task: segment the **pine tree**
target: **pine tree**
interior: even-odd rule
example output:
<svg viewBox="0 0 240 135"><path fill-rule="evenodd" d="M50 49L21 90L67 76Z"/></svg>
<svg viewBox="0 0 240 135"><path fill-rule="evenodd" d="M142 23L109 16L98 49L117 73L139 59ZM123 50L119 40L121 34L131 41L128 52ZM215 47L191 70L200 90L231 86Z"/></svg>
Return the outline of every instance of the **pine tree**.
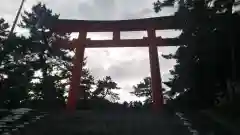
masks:
<svg viewBox="0 0 240 135"><path fill-rule="evenodd" d="M1 46L0 54L1 56L0 61L0 65L1 87L1 104L6 107L11 108L18 107L22 104L23 104L29 100L29 96L28 94L32 86L30 82L30 79L33 75L34 71L28 63L27 64L29 53L28 45L29 41L24 37L17 37L14 32L11 38L7 38L9 25L3 20L5 19L0 19L0 36Z"/></svg>
<svg viewBox="0 0 240 135"><path fill-rule="evenodd" d="M22 16L22 21L20 27L24 28L29 30L30 34L29 39L31 42L31 46L28 47L31 49L32 56L35 58L30 61L30 65L34 68L35 71L40 71L42 75L38 75L38 79L39 83L35 84L33 90L33 94L35 99L39 100L43 100L45 105L49 105L50 106L55 105L57 101L64 102L64 97L66 83L62 83L62 81L67 81L70 76L71 60L73 59L68 55L68 51L60 49L55 49L53 45L56 42L61 39L62 40L69 41L69 34L58 34L48 30L49 29L46 22L51 22L58 19L59 15L53 14L51 10L46 8L47 7L43 4L40 3L32 7L32 11L28 12L26 10Z"/></svg>

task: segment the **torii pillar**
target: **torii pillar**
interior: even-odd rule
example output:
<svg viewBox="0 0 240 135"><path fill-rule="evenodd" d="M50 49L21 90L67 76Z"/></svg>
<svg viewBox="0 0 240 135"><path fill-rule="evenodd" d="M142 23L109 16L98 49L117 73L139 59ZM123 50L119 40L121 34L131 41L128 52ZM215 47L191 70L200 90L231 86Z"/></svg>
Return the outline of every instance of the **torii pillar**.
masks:
<svg viewBox="0 0 240 135"><path fill-rule="evenodd" d="M81 31L79 34L78 39L73 42L73 46L76 50L75 51L75 57L73 61L72 77L71 78L70 82L70 86L68 98L67 103L67 110L70 111L74 111L76 108L77 100L77 96L79 91L79 87L81 79L82 69L84 57L84 53L85 49L87 32L85 31Z"/></svg>
<svg viewBox="0 0 240 135"><path fill-rule="evenodd" d="M160 110L163 104L162 86L162 82L161 79L159 63L158 52L157 44L155 38L156 40L156 36L155 29L148 29L147 31L148 35L149 45L149 55L150 63L151 81L151 86L153 102L153 109L156 111Z"/></svg>

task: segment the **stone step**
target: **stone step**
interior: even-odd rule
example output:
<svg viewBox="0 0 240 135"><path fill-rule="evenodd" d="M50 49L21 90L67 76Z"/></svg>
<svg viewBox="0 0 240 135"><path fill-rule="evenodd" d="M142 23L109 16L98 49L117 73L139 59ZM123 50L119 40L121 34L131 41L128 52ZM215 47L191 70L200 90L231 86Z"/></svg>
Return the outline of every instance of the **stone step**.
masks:
<svg viewBox="0 0 240 135"><path fill-rule="evenodd" d="M112 111L106 112L80 111L78 111L72 114L57 114L53 115L44 121L33 126L27 129L23 134L30 135L50 135L54 134L63 135L97 135L101 134L106 135L137 135L160 135L158 134L165 135L190 135L186 127L184 127L180 121L173 116L172 117L162 114L155 114L147 112L110 112Z"/></svg>

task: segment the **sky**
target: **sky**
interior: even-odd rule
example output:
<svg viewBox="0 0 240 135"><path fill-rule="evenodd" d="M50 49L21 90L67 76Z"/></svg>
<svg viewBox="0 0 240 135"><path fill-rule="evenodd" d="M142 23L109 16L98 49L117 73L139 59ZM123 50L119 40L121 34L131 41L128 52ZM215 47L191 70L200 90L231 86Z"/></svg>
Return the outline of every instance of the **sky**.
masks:
<svg viewBox="0 0 240 135"><path fill-rule="evenodd" d="M105 76L111 76L113 80L117 82L121 89L116 92L120 94L121 101L143 100L128 93L134 90L132 86L140 82L145 77L150 76L150 70L148 48L97 48L93 49L86 49L85 55L87 58L87 66L90 70L93 76L97 79L103 78ZM172 15L177 10L174 8L165 8L159 13L155 13L153 10L153 2L157 0L26 0L23 10L30 10L32 6L38 2L45 3L48 8L52 9L53 13L60 14L60 19L69 19L92 20L117 20L134 19ZM170 76L169 71L173 67L176 62L173 60L167 60L161 57L162 54L176 53L177 47L159 47L158 50L160 65L161 76L163 81L167 81ZM0 16L12 24L14 18L21 1L22 0L1 0L0 11ZM121 38L142 38L143 36L147 36L146 32L125 32L121 34ZM111 33L88 33L88 37L92 39L108 39L112 37ZM168 37L178 36L181 33L177 31L157 31L157 36ZM16 27L16 31L22 34L26 34L27 31Z"/></svg>

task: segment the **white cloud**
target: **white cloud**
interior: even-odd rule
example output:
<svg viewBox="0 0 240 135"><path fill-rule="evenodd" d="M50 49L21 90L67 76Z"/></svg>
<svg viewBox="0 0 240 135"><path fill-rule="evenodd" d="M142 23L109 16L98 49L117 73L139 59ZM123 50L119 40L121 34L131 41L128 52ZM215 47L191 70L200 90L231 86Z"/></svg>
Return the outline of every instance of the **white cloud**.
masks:
<svg viewBox="0 0 240 135"><path fill-rule="evenodd" d="M104 76L109 75L123 86L131 84L131 85L135 84L139 82L145 77L150 75L150 70L149 59L148 48L112 48L110 49L87 49L86 54L88 58L88 64L87 64L94 76L98 78L102 78ZM174 60L168 60L164 59L161 55L164 54L175 53L177 47L160 47L158 48L159 56L160 68L163 81L167 81L167 80L169 76L169 69L172 69L175 62ZM104 69L105 65L109 67Z"/></svg>

